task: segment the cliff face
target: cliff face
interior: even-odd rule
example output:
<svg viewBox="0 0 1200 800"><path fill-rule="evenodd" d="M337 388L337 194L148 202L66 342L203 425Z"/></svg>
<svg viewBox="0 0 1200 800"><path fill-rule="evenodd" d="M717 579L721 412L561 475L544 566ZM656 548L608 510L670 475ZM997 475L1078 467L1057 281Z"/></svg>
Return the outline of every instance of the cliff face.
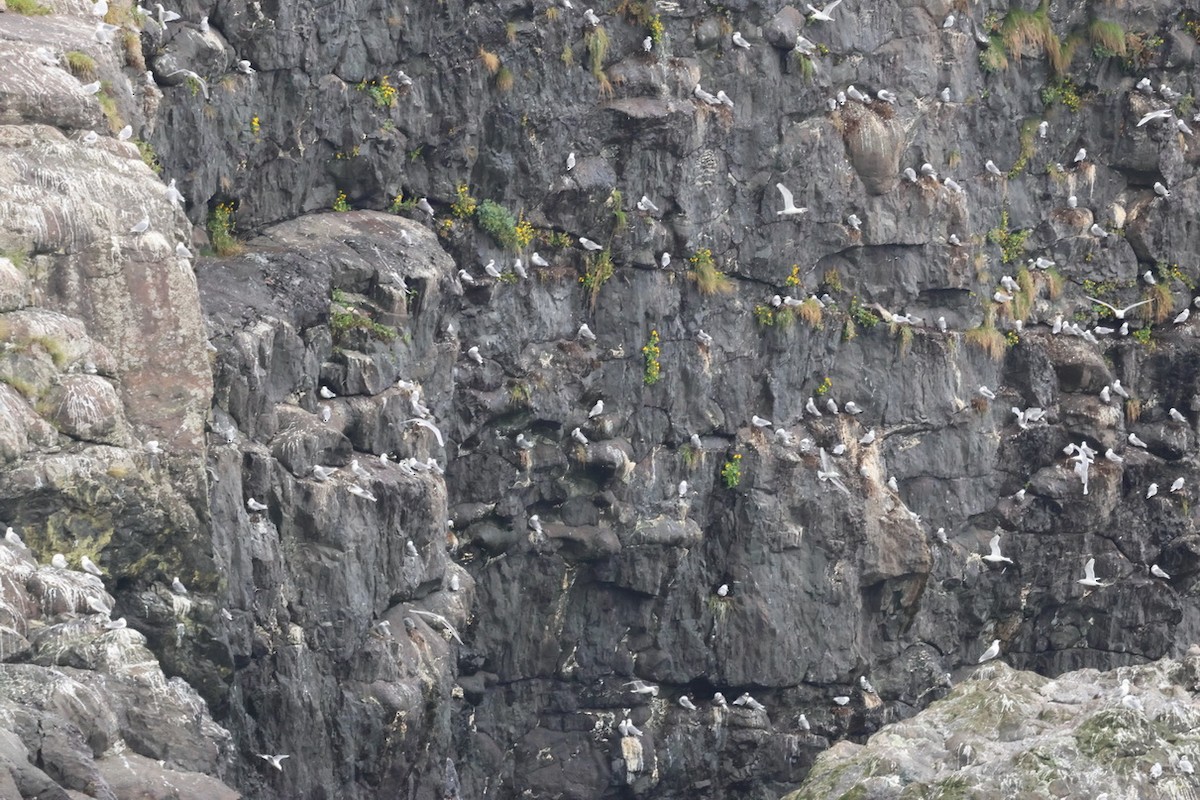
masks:
<svg viewBox="0 0 1200 800"><path fill-rule="evenodd" d="M1200 635L1190 592L1200 553L1193 517L1198 377L1190 308L1200 247L1190 125L1197 26L1193 14L1168 2L1019 5L882 2L812 21L794 6L620 3L591 10L538 3L186 2L167 26L110 3L111 44L82 0L43 0L49 15L19 14L11 0L0 38L0 319L3 325L0 515L29 546L0 545L5 766L20 796L120 796L170 780L262 798L777 797L800 786L818 753L924 709L996 638L1007 664L1050 676L1176 657ZM1096 451L1086 494L1063 447L1083 442ZM141 680L171 688L161 714L133 708ZM1090 297L1135 309L1127 331ZM62 698L99 684L87 715ZM147 763L120 775L107 767L132 753ZM807 211L785 216L780 182ZM86 555L102 567L100 578L73 571ZM1009 563L983 560L995 534ZM1177 116L1138 125L1145 113L1170 106ZM1090 557L1101 587L1078 584ZM277 770L256 755L289 754ZM45 746L50 726L69 744ZM162 720L188 719L177 737ZM61 552L72 570L44 565Z"/></svg>

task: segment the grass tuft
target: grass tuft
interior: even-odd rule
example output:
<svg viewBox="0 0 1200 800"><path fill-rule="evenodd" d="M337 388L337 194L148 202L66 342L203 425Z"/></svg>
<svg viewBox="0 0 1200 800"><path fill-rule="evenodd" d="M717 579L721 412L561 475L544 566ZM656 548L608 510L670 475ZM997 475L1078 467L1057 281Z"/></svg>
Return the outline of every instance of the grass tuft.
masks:
<svg viewBox="0 0 1200 800"><path fill-rule="evenodd" d="M511 71L506 66L502 66L496 74L496 86L499 91L504 92L512 91L514 83L514 77Z"/></svg>
<svg viewBox="0 0 1200 800"><path fill-rule="evenodd" d="M1090 24L1088 34L1092 44L1100 47L1116 56L1123 57L1127 56L1126 37L1123 28L1116 22L1096 19Z"/></svg>
<svg viewBox="0 0 1200 800"><path fill-rule="evenodd" d="M716 267L710 248L702 248L689 257L691 268L689 272L689 278L695 282L700 293L707 296L718 294L726 294L733 291L732 281Z"/></svg>
<svg viewBox="0 0 1200 800"><path fill-rule="evenodd" d="M500 58L497 54L484 48L481 46L478 53L478 57L489 74L495 75L500 68L501 63Z"/></svg>
<svg viewBox="0 0 1200 800"><path fill-rule="evenodd" d="M584 34L585 42L588 53L588 61L590 72L599 79L603 72L603 62L609 46L609 37L603 26L597 26Z"/></svg>
<svg viewBox="0 0 1200 800"><path fill-rule="evenodd" d="M34 0L8 0L7 5L7 10L13 12L24 15L33 16L50 15L51 9L42 5Z"/></svg>
<svg viewBox="0 0 1200 800"><path fill-rule="evenodd" d="M68 71L83 81L93 81L97 74L97 66L95 60L89 55L83 52L73 50L65 53L64 57Z"/></svg>
<svg viewBox="0 0 1200 800"><path fill-rule="evenodd" d="M1149 287L1146 291L1144 299L1150 300L1150 305L1142 307L1138 310L1148 309L1146 315L1149 320L1156 324L1164 322L1172 315L1174 302L1171 289L1167 280L1161 280L1156 284Z"/></svg>

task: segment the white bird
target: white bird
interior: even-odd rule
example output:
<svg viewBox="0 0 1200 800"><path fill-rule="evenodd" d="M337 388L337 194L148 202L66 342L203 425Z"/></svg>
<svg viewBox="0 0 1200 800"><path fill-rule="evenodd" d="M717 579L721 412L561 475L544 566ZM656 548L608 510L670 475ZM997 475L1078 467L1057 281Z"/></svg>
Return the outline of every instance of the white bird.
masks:
<svg viewBox="0 0 1200 800"><path fill-rule="evenodd" d="M809 210L805 207L797 207L794 202L794 198L792 192L783 184L780 182L775 185L781 196L784 204L784 208L777 212L777 216L798 216L804 214Z"/></svg>
<svg viewBox="0 0 1200 800"><path fill-rule="evenodd" d="M839 706L846 706L850 701L850 697L845 695L841 695L833 697L833 702Z"/></svg>
<svg viewBox="0 0 1200 800"><path fill-rule="evenodd" d="M90 146L96 144L100 138L99 134L92 130L88 130L80 140L86 145Z"/></svg>
<svg viewBox="0 0 1200 800"><path fill-rule="evenodd" d="M1032 260L1034 268L1041 270L1045 270L1055 266L1055 262L1039 255L1036 259Z"/></svg>
<svg viewBox="0 0 1200 800"><path fill-rule="evenodd" d="M898 484L897 480L894 476L890 476L886 484L889 489L894 492L899 492Z"/></svg>
<svg viewBox="0 0 1200 800"><path fill-rule="evenodd" d="M978 392L980 395L989 400L994 400L996 397L995 393L990 390L986 385L984 385L979 387Z"/></svg>
<svg viewBox="0 0 1200 800"><path fill-rule="evenodd" d="M985 163L985 169L990 173L996 176L1000 176L1003 174L1001 171L991 159L988 159Z"/></svg>
<svg viewBox="0 0 1200 800"><path fill-rule="evenodd" d="M371 493L356 483L352 483L347 486L347 491L351 494L362 498L375 503L378 499Z"/></svg>
<svg viewBox="0 0 1200 800"><path fill-rule="evenodd" d="M432 218L436 213L426 197L421 197L418 201L417 205L418 209L422 211Z"/></svg>
<svg viewBox="0 0 1200 800"><path fill-rule="evenodd" d="M591 419L601 415L604 411L604 404L603 400L597 400L589 412L588 418Z"/></svg>
<svg viewBox="0 0 1200 800"><path fill-rule="evenodd" d="M826 403L826 407L829 413L836 415L838 412L838 407L835 401L831 398L827 398Z"/></svg>
<svg viewBox="0 0 1200 800"><path fill-rule="evenodd" d="M677 491L678 497L682 498L686 497L689 489L689 485L687 481L683 480L678 484Z"/></svg>
<svg viewBox="0 0 1200 800"><path fill-rule="evenodd" d="M895 93L885 89L881 89L876 92L876 97L882 101L891 104L895 104L899 98Z"/></svg>
<svg viewBox="0 0 1200 800"><path fill-rule="evenodd" d="M140 235L145 233L150 228L150 220L148 215L144 215L138 222L129 229L130 234Z"/></svg>
<svg viewBox="0 0 1200 800"><path fill-rule="evenodd" d="M1087 153L1086 148L1081 147L1074 156L1073 163L1079 163L1087 159Z"/></svg>
<svg viewBox="0 0 1200 800"><path fill-rule="evenodd" d="M846 93L849 98L857 102L864 103L870 103L870 98L865 95L860 91L856 89L855 85L851 85L846 88Z"/></svg>
<svg viewBox="0 0 1200 800"><path fill-rule="evenodd" d="M179 595L187 595L188 591L187 589L177 576L175 576L172 581L171 588L173 592Z"/></svg>
<svg viewBox="0 0 1200 800"><path fill-rule="evenodd" d="M11 526L6 528L5 537L5 541L15 546L26 550L26 546L21 538Z"/></svg>
<svg viewBox="0 0 1200 800"><path fill-rule="evenodd" d="M1152 270L1148 270L1142 275L1142 279L1149 285L1156 285L1157 282Z"/></svg>
<svg viewBox="0 0 1200 800"><path fill-rule="evenodd" d="M98 93L102 87L101 81L96 81L90 83L81 85L81 91L86 95L94 95Z"/></svg>
<svg viewBox="0 0 1200 800"><path fill-rule="evenodd" d="M351 472L357 477L362 480L370 480L371 477L369 472L364 468L360 464L357 458L351 460L350 467Z"/></svg>
<svg viewBox="0 0 1200 800"><path fill-rule="evenodd" d="M951 92L950 87L945 87L940 93L940 98L943 103L949 103L951 100Z"/></svg>
<svg viewBox="0 0 1200 800"><path fill-rule="evenodd" d="M653 45L653 38L650 36L646 36L642 42L644 52L648 53L652 51Z"/></svg>
<svg viewBox="0 0 1200 800"><path fill-rule="evenodd" d="M582 323L579 328L577 334L577 338L588 339L586 340L595 341L596 337L590 328L587 323Z"/></svg>
<svg viewBox="0 0 1200 800"><path fill-rule="evenodd" d="M1141 127L1153 120L1160 120L1170 118L1173 114L1173 109L1169 108L1158 109L1145 114L1141 118L1135 127Z"/></svg>
<svg viewBox="0 0 1200 800"><path fill-rule="evenodd" d="M708 334L702 329L697 332L696 337L697 340L700 345L707 348L711 347L714 341L712 336Z"/></svg>
<svg viewBox="0 0 1200 800"><path fill-rule="evenodd" d="M132 137L133 130L131 125L126 124L117 134L117 139L120 141L126 141Z"/></svg>
<svg viewBox="0 0 1200 800"><path fill-rule="evenodd" d="M585 249L589 251L597 251L603 249L601 245L585 237L579 237L578 240Z"/></svg>
<svg viewBox="0 0 1200 800"><path fill-rule="evenodd" d="M1139 80L1135 87L1138 90L1148 94L1153 93L1153 88L1151 82L1147 77L1144 77Z"/></svg>
<svg viewBox="0 0 1200 800"><path fill-rule="evenodd" d="M318 464L313 466L311 473L312 477L319 482L326 482L336 474L338 468L327 467Z"/></svg>
<svg viewBox="0 0 1200 800"><path fill-rule="evenodd" d="M587 23L592 27L597 27L600 23L600 19L595 14L591 8L585 10L584 16Z"/></svg>
<svg viewBox="0 0 1200 800"><path fill-rule="evenodd" d="M176 183L176 179L172 178L169 182L166 191L166 196L169 202L170 202L178 207L182 205L184 198L182 194L177 188Z"/></svg>
<svg viewBox="0 0 1200 800"><path fill-rule="evenodd" d="M660 261L660 266L664 269L670 266L671 260L671 254L665 251L661 254Z"/></svg>
<svg viewBox="0 0 1200 800"><path fill-rule="evenodd" d="M942 25L942 29L948 29L954 26L956 21L956 16L951 12L945 19Z"/></svg>
<svg viewBox="0 0 1200 800"><path fill-rule="evenodd" d="M578 426L572 430L571 435L575 441L582 445L586 445L589 443L587 437L582 432Z"/></svg>
<svg viewBox="0 0 1200 800"><path fill-rule="evenodd" d="M797 721L798 728L803 731L811 731L811 726L804 713L801 713L798 718Z"/></svg>
<svg viewBox="0 0 1200 800"><path fill-rule="evenodd" d="M95 576L100 576L104 573L100 569L86 554L81 557L81 566L84 571Z"/></svg>
<svg viewBox="0 0 1200 800"><path fill-rule="evenodd" d="M478 365L483 365L483 359L479 351L479 346L473 346L467 350L467 356Z"/></svg>
<svg viewBox="0 0 1200 800"><path fill-rule="evenodd" d="M1166 580L1170 580L1170 575L1161 568L1157 564L1153 564L1150 568L1150 573L1154 576Z"/></svg>
<svg viewBox="0 0 1200 800"><path fill-rule="evenodd" d="M476 280L469 272L464 269L459 269L458 275L460 282L464 284L473 286L477 284Z"/></svg>
<svg viewBox="0 0 1200 800"><path fill-rule="evenodd" d="M68 563L65 556L61 553L57 553L52 556L51 562L51 566L58 569L68 569Z"/></svg>
<svg viewBox="0 0 1200 800"><path fill-rule="evenodd" d="M290 757L288 754L260 754L257 756L267 761L275 768L280 771L282 771L281 761Z"/></svg>
<svg viewBox="0 0 1200 800"><path fill-rule="evenodd" d="M518 434L515 440L516 445L521 449L525 450L529 450L536 446L534 442L525 437L523 433L518 433Z"/></svg>
<svg viewBox="0 0 1200 800"><path fill-rule="evenodd" d="M1094 569L1095 565L1095 558L1090 558L1085 564L1085 577L1077 581L1078 584L1094 588L1105 586L1096 578Z"/></svg>
<svg viewBox="0 0 1200 800"><path fill-rule="evenodd" d="M652 697L657 697L660 691L659 687L655 685L639 679L636 679L623 684L631 687L630 691L636 694L643 695L648 695Z"/></svg>
<svg viewBox="0 0 1200 800"><path fill-rule="evenodd" d="M863 409L857 405L854 401L848 401L844 406L844 411L849 414L856 415L863 413Z"/></svg>
<svg viewBox="0 0 1200 800"><path fill-rule="evenodd" d="M943 180L943 184L948 188L960 194L965 194L965 190L955 181L949 177L945 177Z"/></svg>
<svg viewBox="0 0 1200 800"><path fill-rule="evenodd" d="M1145 449L1147 448L1147 444L1143 441L1134 433L1130 433L1128 436L1128 442L1133 446Z"/></svg>
<svg viewBox="0 0 1200 800"><path fill-rule="evenodd" d="M935 181L937 178L937 173L929 162L925 162L920 166L920 171L923 176L933 178Z"/></svg>
<svg viewBox="0 0 1200 800"><path fill-rule="evenodd" d="M865 675L861 675L859 679L860 688L865 692L872 694L876 694L874 688Z"/></svg>
<svg viewBox="0 0 1200 800"><path fill-rule="evenodd" d="M247 499L246 504L248 509L253 512L260 512L268 509L268 505L260 502L251 497Z"/></svg>
<svg viewBox="0 0 1200 800"><path fill-rule="evenodd" d="M706 91L698 84L693 88L693 95L708 105L719 105L720 103L717 97Z"/></svg>
<svg viewBox="0 0 1200 800"><path fill-rule="evenodd" d="M1187 756L1181 756L1177 762L1176 769L1182 774L1186 774L1190 775L1193 774L1194 770L1193 766Z"/></svg>
<svg viewBox="0 0 1200 800"><path fill-rule="evenodd" d="M876 439L876 433L875 429L871 429L863 436L859 440L859 445L871 445Z"/></svg>
<svg viewBox="0 0 1200 800"><path fill-rule="evenodd" d="M691 711L696 711L697 708L687 695L683 695L678 700L678 704L685 709Z"/></svg>
<svg viewBox="0 0 1200 800"><path fill-rule="evenodd" d="M502 274L495 265L495 259L491 260L485 265L484 270L486 274L494 279L502 279Z"/></svg>
<svg viewBox="0 0 1200 800"><path fill-rule="evenodd" d="M126 618L122 617L115 620L110 620L105 623L104 626L107 630L117 630L126 629L128 624Z"/></svg>
<svg viewBox="0 0 1200 800"><path fill-rule="evenodd" d="M1157 780L1161 777L1163 770L1161 763L1155 762L1152 766L1149 773L1152 780Z"/></svg>
<svg viewBox="0 0 1200 800"><path fill-rule="evenodd" d="M327 399L333 399L337 397L337 395L325 385L321 385L319 388L318 393L322 398Z"/></svg>
<svg viewBox="0 0 1200 800"><path fill-rule="evenodd" d="M852 213L847 218L847 224L856 231L861 231L861 226L862 222L858 216Z"/></svg>
<svg viewBox="0 0 1200 800"><path fill-rule="evenodd" d="M1183 477L1179 477L1173 482L1170 488L1170 493L1175 493L1181 490L1185 484L1185 480Z"/></svg>
<svg viewBox="0 0 1200 800"><path fill-rule="evenodd" d="M237 61L237 68L238 72L248 75L257 73L256 71L252 66L250 61L245 59Z"/></svg>
<svg viewBox="0 0 1200 800"><path fill-rule="evenodd" d="M567 171L573 170L577 163L575 154L574 152L570 152L567 158L566 163L566 167Z"/></svg>
<svg viewBox="0 0 1200 800"><path fill-rule="evenodd" d="M750 49L751 45L742 35L739 31L735 31L732 36L732 41L735 46L744 49Z"/></svg>
<svg viewBox="0 0 1200 800"><path fill-rule="evenodd" d="M742 706L758 711L766 711L765 706L755 699L748 693L744 693L733 702L733 705Z"/></svg>
<svg viewBox="0 0 1200 800"><path fill-rule="evenodd" d="M717 588L716 594L720 597L727 597L729 593L729 588L728 584L723 584Z"/></svg>
<svg viewBox="0 0 1200 800"><path fill-rule="evenodd" d="M649 199L647 195L643 195L636 205L637 209L640 211L652 213L657 213L661 210Z"/></svg>
<svg viewBox="0 0 1200 800"><path fill-rule="evenodd" d="M1124 458L1116 453L1112 448L1108 448L1105 453L1105 458L1111 462L1116 463L1124 463Z"/></svg>
<svg viewBox="0 0 1200 800"><path fill-rule="evenodd" d="M1176 119L1175 126L1178 131L1189 136L1193 135L1193 131L1183 119Z"/></svg>
<svg viewBox="0 0 1200 800"><path fill-rule="evenodd" d="M194 256L192 253L183 242L178 242L175 248L175 256L179 258L190 259Z"/></svg>
<svg viewBox="0 0 1200 800"><path fill-rule="evenodd" d="M945 333L947 330L947 322L944 316L939 316L936 323L938 328L940 332Z"/></svg>
<svg viewBox="0 0 1200 800"><path fill-rule="evenodd" d="M979 658L977 663L982 663L997 658L1000 654L1000 639L995 639Z"/></svg>
<svg viewBox="0 0 1200 800"><path fill-rule="evenodd" d="M626 718L619 723L618 728L623 737L639 737L642 735L642 731L635 726L629 718Z"/></svg>
<svg viewBox="0 0 1200 800"><path fill-rule="evenodd" d="M751 423L754 427L759 428L771 427L772 423L771 421L753 414L751 419Z"/></svg>
<svg viewBox="0 0 1200 800"><path fill-rule="evenodd" d="M1190 315L1190 309L1185 307L1179 314L1174 317L1174 324L1178 325L1185 323L1188 319Z"/></svg>
<svg viewBox="0 0 1200 800"><path fill-rule="evenodd" d="M531 263L539 267L546 267L550 266L549 262L544 259L539 253L535 251L530 258Z"/></svg>
<svg viewBox="0 0 1200 800"><path fill-rule="evenodd" d="M330 422L332 415L332 409L328 404L323 404L319 407L319 411L318 415L321 422L326 423Z"/></svg>
<svg viewBox="0 0 1200 800"><path fill-rule="evenodd" d="M1014 299L1014 295L1003 292L1004 291L996 290L993 295L993 300L999 303L1006 303L1010 302Z"/></svg>
<svg viewBox="0 0 1200 800"><path fill-rule="evenodd" d="M1067 199L1067 203L1068 207L1073 209L1077 208L1078 202L1076 195L1070 195Z"/></svg>
<svg viewBox="0 0 1200 800"><path fill-rule="evenodd" d="M1177 422L1185 424L1187 423L1187 418L1175 408L1173 407L1169 410L1168 414L1171 419Z"/></svg>
<svg viewBox="0 0 1200 800"><path fill-rule="evenodd" d="M1170 199L1170 192L1164 184L1160 182L1155 182L1153 185L1154 192L1159 196L1165 199Z"/></svg>
<svg viewBox="0 0 1200 800"><path fill-rule="evenodd" d="M806 8L810 13L810 19L813 21L819 21L832 22L833 20L831 13L842 0L833 0L820 9L815 8L812 4L806 4Z"/></svg>
<svg viewBox="0 0 1200 800"><path fill-rule="evenodd" d="M155 3L158 14L158 21L160 26L165 30L167 23L177 21L181 18L180 14L174 11L167 11L161 3Z"/></svg>
<svg viewBox="0 0 1200 800"><path fill-rule="evenodd" d="M992 563L1013 563L1012 559L1002 555L1000 549L1000 535L996 534L992 538L989 543L990 550L989 554L982 557L983 559Z"/></svg>
<svg viewBox="0 0 1200 800"><path fill-rule="evenodd" d="M1129 312L1136 308L1149 303L1149 300L1141 301L1120 309L1106 302L1089 296L1085 296L1086 299L1096 304L1101 305L1111 310L1115 318L1119 320L1124 320Z"/></svg>
<svg viewBox="0 0 1200 800"><path fill-rule="evenodd" d="M118 26L113 25L102 22L98 22L95 28L94 37L98 43L105 44L113 44L113 35L119 30Z"/></svg>
<svg viewBox="0 0 1200 800"><path fill-rule="evenodd" d="M918 179L916 173L914 169L910 167L906 167L903 172L904 177L912 183L916 183Z"/></svg>
<svg viewBox="0 0 1200 800"><path fill-rule="evenodd" d="M724 90L719 90L717 93L716 98L720 104L732 108L735 106Z"/></svg>

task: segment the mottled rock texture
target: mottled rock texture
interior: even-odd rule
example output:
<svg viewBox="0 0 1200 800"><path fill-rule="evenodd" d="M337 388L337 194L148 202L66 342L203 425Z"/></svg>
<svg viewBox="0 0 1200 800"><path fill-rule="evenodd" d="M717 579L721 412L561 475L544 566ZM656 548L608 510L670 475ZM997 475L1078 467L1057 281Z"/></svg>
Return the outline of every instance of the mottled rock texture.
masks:
<svg viewBox="0 0 1200 800"><path fill-rule="evenodd" d="M21 794L90 791L77 783L100 775L117 795L142 767L205 775L253 798L776 798L799 787L820 752L915 714L947 691L946 679L998 637L1009 665L1047 676L1176 658L1198 638L1195 423L1200 403L1194 323L1173 324L1199 278L1194 139L1170 122L1136 123L1165 105L1191 120L1197 16L1177 3L842 3L828 24L786 5L614 2L593 6L601 25L547 2L183 2L166 29L111 0L112 44L101 43L84 0L42 0L50 15L0 13L0 403L0 513L44 564L56 552L101 564L103 584L166 676L192 687L230 737L202 759L147 706L120 733L135 757L118 768L101 745L64 726L71 776L38 770L31 728L5 723L2 755ZM29 628L100 624L87 605L9 611L0 631L5 667L23 671L46 655ZM1054 336L1061 324L1118 326L1087 295L1123 306L1146 298L1127 336ZM1096 460L1085 497L1062 448L1082 440L1125 461ZM819 451L845 445L832 462L848 492L818 477ZM72 669L103 677L82 643L69 648ZM32 714L44 674L7 701ZM826 104L849 87L898 100ZM781 218L780 181L807 213ZM1022 429L1011 408L1046 408L1043 420ZM981 560L997 532L1010 566ZM1098 392L1118 378L1132 393L1104 403ZM698 100L695 88L728 94L733 107ZM1076 583L1091 556L1103 587ZM861 416L831 412L828 400L862 406ZM182 211L165 194L169 177L186 196ZM118 691L96 713L123 715ZM797 34L812 42L810 58L792 53ZM256 754L289 753L278 772ZM902 176L928 162L940 178ZM176 256L177 244L222 255Z"/></svg>

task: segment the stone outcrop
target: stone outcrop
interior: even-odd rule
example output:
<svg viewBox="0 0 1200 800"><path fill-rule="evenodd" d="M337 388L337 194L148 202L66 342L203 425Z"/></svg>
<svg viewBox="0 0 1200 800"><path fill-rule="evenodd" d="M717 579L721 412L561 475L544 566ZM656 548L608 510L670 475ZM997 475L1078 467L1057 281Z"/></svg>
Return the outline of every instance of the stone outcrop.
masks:
<svg viewBox="0 0 1200 800"><path fill-rule="evenodd" d="M810 20L799 6L622 3L595 7L599 27L559 4L456 3L184 2L167 25L110 0L110 44L82 0L42 0L49 14L0 13L0 516L30 547L0 546L1 795L125 797L169 782L193 797L777 798L799 787L820 755L807 794L847 791L834 757L946 695L951 674L999 638L1008 664L982 673L1034 713L1071 670L1171 670L1200 627L1190 596L1200 559L1195 527L1197 377L1193 323L1171 321L1190 305L1197 279L1193 138L1172 124L1136 122L1167 103L1188 120L1198 20L1170 3L956 7L946 1L837 8L833 24ZM932 787L942 750L887 755ZM1086 496L1063 447L1083 442L1097 450ZM1123 306L1145 299L1127 335L1088 296ZM783 218L778 182L807 213ZM836 100L849 87L898 99ZM983 560L996 534L1009 563ZM1102 586L1077 583L1089 557ZM1024 425L1011 409L1046 411ZM86 555L104 574L79 573Z"/></svg>

